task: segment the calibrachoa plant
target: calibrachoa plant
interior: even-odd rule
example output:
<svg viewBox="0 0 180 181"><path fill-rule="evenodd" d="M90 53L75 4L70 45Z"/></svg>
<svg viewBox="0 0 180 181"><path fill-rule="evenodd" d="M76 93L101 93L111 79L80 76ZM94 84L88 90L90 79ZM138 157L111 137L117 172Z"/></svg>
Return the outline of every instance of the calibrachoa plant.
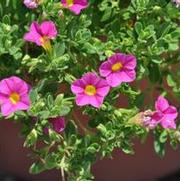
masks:
<svg viewBox="0 0 180 181"><path fill-rule="evenodd" d="M51 53L52 49L50 41L50 39L54 39L57 35L57 31L55 25L52 21L44 21L40 26L37 22L33 22L30 27L30 31L24 35L24 40L27 41L36 43L38 46L42 46L47 52Z"/></svg>
<svg viewBox="0 0 180 181"><path fill-rule="evenodd" d="M133 154L133 141L135 137L143 140L149 135L154 135L154 151L161 156L165 155L165 145L168 140L171 146L176 149L180 140L180 128L178 119L180 92L179 67L180 63L179 48L180 31L179 22L180 13L179 9L180 1L175 0L62 0L6 0L0 3L0 112L1 120L18 120L22 125L21 133L25 140L24 147L29 147L34 162L30 167L30 173L36 174L46 170L54 169L61 170L62 180L76 181L81 180L85 181L93 180L94 176L91 172L91 167L97 160L111 155L114 149L118 149L127 154ZM129 102L122 106L121 102ZM86 123L82 116L86 115Z"/></svg>

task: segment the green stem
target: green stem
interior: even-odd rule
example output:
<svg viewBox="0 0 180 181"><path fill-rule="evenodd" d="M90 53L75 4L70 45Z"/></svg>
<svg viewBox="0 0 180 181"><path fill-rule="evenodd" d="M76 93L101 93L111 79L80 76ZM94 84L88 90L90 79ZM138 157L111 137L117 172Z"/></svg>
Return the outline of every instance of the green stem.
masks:
<svg viewBox="0 0 180 181"><path fill-rule="evenodd" d="M63 167L61 167L61 173L62 181L65 181L65 176Z"/></svg>
<svg viewBox="0 0 180 181"><path fill-rule="evenodd" d="M77 114L73 113L73 117L76 122L85 133L90 134L95 134L93 132L89 130L85 127L84 126L81 122L81 120L80 122L76 115Z"/></svg>

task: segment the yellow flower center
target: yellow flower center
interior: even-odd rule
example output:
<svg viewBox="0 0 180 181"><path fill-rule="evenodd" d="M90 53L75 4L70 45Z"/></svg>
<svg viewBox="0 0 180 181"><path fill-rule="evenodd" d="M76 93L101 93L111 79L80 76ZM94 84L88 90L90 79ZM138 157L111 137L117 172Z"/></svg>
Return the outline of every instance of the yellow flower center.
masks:
<svg viewBox="0 0 180 181"><path fill-rule="evenodd" d="M15 92L9 95L11 96L9 98L12 104L17 104L20 100L20 95L17 93Z"/></svg>
<svg viewBox="0 0 180 181"><path fill-rule="evenodd" d="M123 66L119 61L118 63L114 63L116 64L112 65L111 69L113 69L111 70L115 72L121 70Z"/></svg>
<svg viewBox="0 0 180 181"><path fill-rule="evenodd" d="M96 94L96 87L92 85L87 85L85 88L85 93L90 96L92 96Z"/></svg>
<svg viewBox="0 0 180 181"><path fill-rule="evenodd" d="M74 4L74 0L66 0L68 6L72 6Z"/></svg>
<svg viewBox="0 0 180 181"><path fill-rule="evenodd" d="M42 46L46 51L51 53L52 51L52 49L50 41L48 37L44 36L40 38L40 42L42 43Z"/></svg>

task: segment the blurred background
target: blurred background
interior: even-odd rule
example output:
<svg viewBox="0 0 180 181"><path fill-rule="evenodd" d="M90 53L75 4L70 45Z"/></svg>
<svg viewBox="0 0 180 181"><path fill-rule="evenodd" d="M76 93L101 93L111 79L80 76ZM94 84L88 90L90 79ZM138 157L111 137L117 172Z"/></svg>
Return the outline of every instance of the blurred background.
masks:
<svg viewBox="0 0 180 181"><path fill-rule="evenodd" d="M167 145L165 158L158 157L154 152L153 147L153 137L149 136L147 142L143 144L136 140L134 145L135 151L135 155L126 155L119 150L114 150L113 159L108 158L104 160L99 161L95 164L93 168L93 172L95 176L95 181L180 181L180 150L175 151ZM32 162L28 155L31 151L23 148L24 139L19 136L20 124L7 121L0 121L0 174L0 181L61 181L60 172L56 171L52 171L44 172L38 175L31 175L27 172Z"/></svg>

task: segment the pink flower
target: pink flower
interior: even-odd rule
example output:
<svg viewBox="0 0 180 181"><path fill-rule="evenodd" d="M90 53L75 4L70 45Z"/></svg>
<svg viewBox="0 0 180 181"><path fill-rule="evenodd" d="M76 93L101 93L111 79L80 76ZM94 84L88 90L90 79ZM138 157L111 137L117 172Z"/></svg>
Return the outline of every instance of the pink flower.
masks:
<svg viewBox="0 0 180 181"><path fill-rule="evenodd" d="M30 103L29 97L28 95L29 91L29 87L27 83L21 79L15 76L12 76L12 77L4 79L0 81L0 99L1 111L3 116L8 116L12 113L19 110L25 110L29 109Z"/></svg>
<svg viewBox="0 0 180 181"><path fill-rule="evenodd" d="M24 40L31 42L33 42L37 44L38 46L42 46L45 50L50 51L51 51L51 48L50 39L54 39L57 35L57 32L55 24L51 21L44 21L40 26L37 22L33 22L30 27L30 31L24 35Z"/></svg>
<svg viewBox="0 0 180 181"><path fill-rule="evenodd" d="M27 8L32 9L34 9L38 7L38 2L37 4L36 0L24 0L24 4Z"/></svg>
<svg viewBox="0 0 180 181"><path fill-rule="evenodd" d="M85 9L86 7L87 9L88 4L87 0L61 0L62 5L66 8L67 8L71 11L78 15L79 13L80 15L81 10Z"/></svg>
<svg viewBox="0 0 180 181"><path fill-rule="evenodd" d="M49 121L52 125L53 130L57 132L57 133L61 133L65 128L65 121L64 117L57 117L55 118L49 118ZM45 127L47 128L44 128L45 135L46 134L50 133L49 132L49 128Z"/></svg>
<svg viewBox="0 0 180 181"><path fill-rule="evenodd" d="M159 112L154 111L156 112L151 112L151 114L147 115L144 116L143 121L143 125L149 128L149 129L153 129L159 124L162 117L162 114ZM143 112L145 113L148 111Z"/></svg>
<svg viewBox="0 0 180 181"><path fill-rule="evenodd" d="M173 4L174 2L177 8L180 6L180 0L172 0Z"/></svg>
<svg viewBox="0 0 180 181"><path fill-rule="evenodd" d="M95 74L96 73L86 73L81 79L77 80L71 85L71 89L74 94L76 94L76 104L80 106L89 105L91 105L97 108L99 108L102 104L106 95L107 95L110 89L110 87L104 79L102 79Z"/></svg>
<svg viewBox="0 0 180 181"><path fill-rule="evenodd" d="M170 106L168 102L164 97L161 96L160 95L155 103L155 106L156 110L160 115L161 113L160 125L161 123L162 127L166 129L167 128L171 128L175 129L176 127L175 119L177 118L178 114L177 110L174 106Z"/></svg>
<svg viewBox="0 0 180 181"><path fill-rule="evenodd" d="M136 77L135 66L136 68L136 58L132 55L128 55L120 53L117 53L108 58L108 60L102 63L99 69L100 73L101 76L106 77L107 82L111 87L115 87L120 85L123 82L132 82Z"/></svg>
<svg viewBox="0 0 180 181"><path fill-rule="evenodd" d="M156 111L154 111L150 116L149 114L148 120L144 120L144 125L145 125L150 128L154 128L158 125L156 124L161 124L161 126L165 129L169 129L167 128L174 129L176 128L175 118L176 119L178 115L177 109L173 106L170 106L168 102L164 97L161 96L160 95L155 103L155 107Z"/></svg>

